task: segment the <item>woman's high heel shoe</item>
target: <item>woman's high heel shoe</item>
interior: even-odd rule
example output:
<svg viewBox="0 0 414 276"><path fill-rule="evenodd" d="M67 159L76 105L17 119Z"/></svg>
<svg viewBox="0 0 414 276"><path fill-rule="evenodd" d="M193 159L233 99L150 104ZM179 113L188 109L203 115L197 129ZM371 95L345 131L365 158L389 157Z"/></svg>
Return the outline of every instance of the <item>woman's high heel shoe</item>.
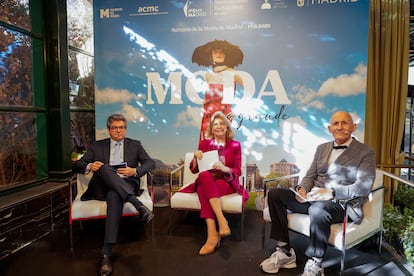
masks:
<svg viewBox="0 0 414 276"><path fill-rule="evenodd" d="M224 227L220 227L219 232L219 233L221 237L225 237L231 235L231 230L229 226L228 227L228 223L226 223Z"/></svg>
<svg viewBox="0 0 414 276"><path fill-rule="evenodd" d="M207 244L207 243L203 245L199 252L199 255L205 255L212 254L215 250L215 249L220 247L220 238L219 236L218 241L214 246L210 245Z"/></svg>

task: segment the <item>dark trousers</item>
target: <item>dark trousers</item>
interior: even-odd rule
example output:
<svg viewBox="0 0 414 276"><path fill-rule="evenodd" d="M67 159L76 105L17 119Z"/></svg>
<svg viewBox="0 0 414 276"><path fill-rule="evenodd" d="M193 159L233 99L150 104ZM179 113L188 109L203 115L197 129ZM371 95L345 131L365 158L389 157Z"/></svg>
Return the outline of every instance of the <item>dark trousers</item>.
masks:
<svg viewBox="0 0 414 276"><path fill-rule="evenodd" d="M116 243L119 227L121 221L124 203L128 195L135 195L135 190L134 183L126 181L128 179L119 177L114 169L107 165L103 165L95 174L95 188L99 185L100 190L97 194L102 195L95 199L102 200L106 200L107 204L107 213L104 243ZM100 198L104 194L105 198Z"/></svg>
<svg viewBox="0 0 414 276"><path fill-rule="evenodd" d="M299 203L295 198L295 194L291 191L287 189L273 189L268 194L268 203L271 220L271 229L270 238L278 241L285 242L290 246L288 229L287 210L289 210L295 213L309 214L310 218L310 242L305 253L309 258L313 257L322 258L324 255L328 244L328 240L330 233L330 228L331 224L343 222L344 210L340 204L332 201L318 201L310 203Z"/></svg>

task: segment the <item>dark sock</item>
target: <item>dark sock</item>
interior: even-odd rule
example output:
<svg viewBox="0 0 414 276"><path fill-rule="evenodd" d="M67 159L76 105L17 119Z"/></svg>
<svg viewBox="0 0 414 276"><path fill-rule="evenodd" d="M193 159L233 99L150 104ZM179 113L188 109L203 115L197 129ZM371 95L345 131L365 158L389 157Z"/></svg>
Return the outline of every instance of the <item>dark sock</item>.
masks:
<svg viewBox="0 0 414 276"><path fill-rule="evenodd" d="M125 201L127 202L131 202L131 203L136 200L136 197L134 195L130 194L126 197Z"/></svg>
<svg viewBox="0 0 414 276"><path fill-rule="evenodd" d="M320 266L321 266L322 262L322 258L313 257L312 259Z"/></svg>
<svg viewBox="0 0 414 276"><path fill-rule="evenodd" d="M152 212L140 201L133 195L128 195L126 199L125 200L126 202L130 202L136 209L140 214L141 219L146 223L148 223L154 216Z"/></svg>
<svg viewBox="0 0 414 276"><path fill-rule="evenodd" d="M112 250L113 244L111 243L104 243L101 253L102 253L102 255L112 256Z"/></svg>
<svg viewBox="0 0 414 276"><path fill-rule="evenodd" d="M286 245L280 246L279 247L286 255L290 257L291 255L290 251L290 247L287 243Z"/></svg>
<svg viewBox="0 0 414 276"><path fill-rule="evenodd" d="M133 195L128 195L126 199L125 200L126 202L130 202L137 210L137 211L141 211L139 210L141 209L143 205L142 202L141 202Z"/></svg>

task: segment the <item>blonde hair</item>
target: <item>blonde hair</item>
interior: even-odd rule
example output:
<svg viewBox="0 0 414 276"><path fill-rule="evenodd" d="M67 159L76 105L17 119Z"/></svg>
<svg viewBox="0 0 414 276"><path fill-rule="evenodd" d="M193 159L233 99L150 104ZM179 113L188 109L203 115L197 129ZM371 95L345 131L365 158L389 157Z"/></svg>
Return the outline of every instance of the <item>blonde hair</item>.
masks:
<svg viewBox="0 0 414 276"><path fill-rule="evenodd" d="M232 127L231 124L231 123L223 112L219 111L216 111L211 117L209 126L207 131L207 135L205 135L209 138L211 138L213 137L212 128L214 120L218 118L222 119L226 124L227 128L226 135L227 140L230 140L234 138L235 136L235 132Z"/></svg>

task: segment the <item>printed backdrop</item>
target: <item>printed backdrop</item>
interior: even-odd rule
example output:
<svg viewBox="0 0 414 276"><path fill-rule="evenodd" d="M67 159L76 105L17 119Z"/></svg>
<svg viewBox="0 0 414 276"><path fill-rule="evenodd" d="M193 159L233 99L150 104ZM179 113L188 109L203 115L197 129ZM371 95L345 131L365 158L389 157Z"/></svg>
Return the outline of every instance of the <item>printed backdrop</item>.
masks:
<svg viewBox="0 0 414 276"><path fill-rule="evenodd" d="M128 120L128 136L140 140L153 158L160 160L167 167L178 163L186 151L194 151L198 145L203 107L208 89L207 79L212 70L208 57L204 62L194 58L193 54L197 48L215 40L224 41L236 47L225 54L234 56L238 46L242 56L232 66L235 70L223 75L224 88L221 102L231 107L233 125L236 130L236 139L241 142L246 162L256 164L262 176L268 175L272 164L282 161L296 165L303 174L311 161L316 145L331 139L326 127L332 112L342 109L350 112L358 124L357 138L363 140L365 109L369 0L206 0L178 1L108 0L94 1L96 120L97 138L107 137L106 120L108 115L117 112L124 114ZM237 77L241 82L233 82Z"/></svg>

